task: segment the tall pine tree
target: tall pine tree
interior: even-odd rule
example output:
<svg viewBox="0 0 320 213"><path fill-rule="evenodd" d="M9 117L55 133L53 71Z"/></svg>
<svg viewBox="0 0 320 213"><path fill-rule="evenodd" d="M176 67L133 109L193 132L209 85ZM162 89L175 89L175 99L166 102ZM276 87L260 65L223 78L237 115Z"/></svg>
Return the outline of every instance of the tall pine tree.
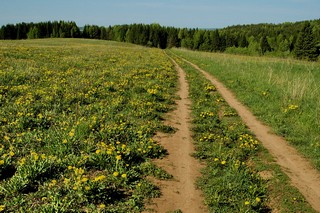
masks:
<svg viewBox="0 0 320 213"><path fill-rule="evenodd" d="M261 39L260 45L261 51L262 56L265 52L270 51L272 50L269 44L266 36L263 36Z"/></svg>
<svg viewBox="0 0 320 213"><path fill-rule="evenodd" d="M316 61L319 54L317 51L316 42L313 36L312 29L312 28L309 22L306 22L302 30L299 34L298 38L295 45L295 51L294 49L295 56L299 59L304 59L312 61Z"/></svg>

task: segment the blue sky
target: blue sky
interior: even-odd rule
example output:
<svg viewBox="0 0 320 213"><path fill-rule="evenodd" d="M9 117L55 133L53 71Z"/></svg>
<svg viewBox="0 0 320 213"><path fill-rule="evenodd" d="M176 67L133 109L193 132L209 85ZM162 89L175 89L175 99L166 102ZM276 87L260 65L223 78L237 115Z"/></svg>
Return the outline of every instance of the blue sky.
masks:
<svg viewBox="0 0 320 213"><path fill-rule="evenodd" d="M165 26L169 26L195 28L220 28L232 25L242 24L263 23L274 23L291 22L314 19L320 19L320 0L219 0L132 0L116 0L112 1L104 0L0 0L0 25L11 23L50 21L58 20L75 21L80 26L87 24L95 24L101 26L120 24L143 23L147 24L152 23L158 23Z"/></svg>

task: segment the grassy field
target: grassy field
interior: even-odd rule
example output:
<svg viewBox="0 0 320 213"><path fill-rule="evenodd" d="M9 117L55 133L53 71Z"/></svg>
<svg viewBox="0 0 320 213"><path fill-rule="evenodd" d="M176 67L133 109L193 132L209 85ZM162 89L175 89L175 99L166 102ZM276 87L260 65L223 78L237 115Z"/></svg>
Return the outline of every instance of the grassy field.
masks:
<svg viewBox="0 0 320 213"><path fill-rule="evenodd" d="M178 49L174 49L173 52L197 64L205 70L211 73L220 80L235 93L238 98L252 110L254 114L272 127L275 132L283 136L300 151L304 155L311 160L316 168L320 170L320 143L319 139L320 131L320 92L319 88L320 78L320 63L315 63L271 58L240 56L199 52L195 52Z"/></svg>
<svg viewBox="0 0 320 213"><path fill-rule="evenodd" d="M170 60L162 50L115 42L77 39L42 39L44 40L0 41L0 211L19 212L142 212L146 199L159 196L159 189L148 180L147 176L153 176L159 179L168 179L172 176L153 164L151 159L163 157L167 152L152 138L157 131L172 132L172 127L163 125L163 115L174 107L177 88L177 74ZM206 203L212 212L267 212L271 209L281 212L313 212L300 194L290 186L288 179L247 129L234 110L227 105L212 85L192 67L176 58L187 73L192 103L192 115L193 135L197 148L196 157L206 162L207 166L197 185L204 191ZM289 130L299 123L293 120L301 117L308 121L303 123L305 129L309 121L306 116L319 111L316 107L320 100L316 95L317 70L319 65L309 63L192 52L179 50L173 52L186 56L212 71L219 70L218 74L227 85L236 89L247 105L253 102L258 102L253 107L261 117L264 113L275 119L279 119L283 122L277 131L284 127ZM309 147L314 155L320 146L316 141L316 125L308 132L313 139L299 148ZM298 86L298 77L305 81L305 86L293 91L294 86ZM272 175L267 179L261 178L261 174L272 171ZM261 69L264 77L253 72ZM317 113L311 118L319 122ZM278 115L275 105L280 103ZM253 97L245 95L248 90ZM265 85L260 82L264 81L271 83ZM283 69L287 70L287 74L283 75ZM241 74L231 75L233 71ZM311 92L313 97L306 96ZM287 130L286 137L290 136ZM271 102L270 106L265 104Z"/></svg>
<svg viewBox="0 0 320 213"><path fill-rule="evenodd" d="M261 146L259 141L252 135L234 109L229 106L209 81L189 64L181 60L169 51L168 54L172 56L187 73L187 77L190 87L190 97L192 101L192 124L193 136L196 149L195 157L205 162L206 166L202 172L202 176L199 180L197 185L204 193L206 206L208 205L210 212L311 212L315 212L304 199L297 189L291 186L289 178L284 174L267 151Z"/></svg>
<svg viewBox="0 0 320 213"><path fill-rule="evenodd" d="M152 164L149 159L161 157L166 151L152 138L156 131L170 131L170 127L164 126L161 122L163 114L172 108L176 89L176 72L167 57L161 50L111 42L89 40L47 39L49 40L0 41L0 201L0 211L17 212L56 212L75 211L138 212L142 211L144 199L159 195L159 190L144 178L151 175L161 178L167 178L171 176Z"/></svg>

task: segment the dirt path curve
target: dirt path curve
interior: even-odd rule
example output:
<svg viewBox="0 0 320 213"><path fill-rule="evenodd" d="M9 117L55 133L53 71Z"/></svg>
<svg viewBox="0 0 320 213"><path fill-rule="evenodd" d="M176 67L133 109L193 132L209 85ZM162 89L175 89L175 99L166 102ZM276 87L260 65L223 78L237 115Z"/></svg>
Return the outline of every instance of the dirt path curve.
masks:
<svg viewBox="0 0 320 213"><path fill-rule="evenodd" d="M251 131L255 134L257 138L270 153L274 156L277 163L281 166L283 171L289 176L293 185L300 191L315 210L320 212L320 173L304 158L292 147L288 143L285 139L272 133L270 128L261 122L242 104L238 101L231 91L215 78L194 64L182 58L183 60L191 65L200 72L215 85L217 89L229 105L235 109Z"/></svg>
<svg viewBox="0 0 320 213"><path fill-rule="evenodd" d="M175 134L171 135L161 133L156 136L156 140L160 142L169 153L167 157L156 161L155 163L173 176L173 180L155 181L160 188L162 194L161 197L153 200L153 205L148 206L147 208L157 212L164 213L170 211L180 210L184 213L198 213L207 212L207 208L204 206L201 191L195 188L195 181L200 175L201 164L194 158L191 155L194 151L190 129L190 110L189 108L191 103L188 97L188 85L185 78L185 73L176 62L172 60L179 75L179 85L180 87L177 95L181 98L177 102L176 109L172 112L168 114L168 118L165 123L178 129Z"/></svg>

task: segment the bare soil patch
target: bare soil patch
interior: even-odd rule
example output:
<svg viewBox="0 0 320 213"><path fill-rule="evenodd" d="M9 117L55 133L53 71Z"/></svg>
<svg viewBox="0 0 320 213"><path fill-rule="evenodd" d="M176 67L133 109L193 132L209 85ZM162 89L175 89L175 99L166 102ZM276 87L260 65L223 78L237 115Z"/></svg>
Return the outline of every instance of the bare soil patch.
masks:
<svg viewBox="0 0 320 213"><path fill-rule="evenodd" d="M288 143L284 138L274 134L271 129L256 118L251 111L236 99L233 93L214 77L198 67L198 66L184 59L182 59L201 72L204 76L214 84L219 92L229 105L235 109L239 115L249 128L256 136L257 138L270 153L275 157L276 163L280 165L283 171L288 175L291 180L292 185L296 187L304 196L306 200L315 210L320 212L320 173L313 167L309 161L302 156L291 146Z"/></svg>
<svg viewBox="0 0 320 213"><path fill-rule="evenodd" d="M148 211L158 212L162 213L178 210L180 210L184 213L197 213L208 212L207 207L204 205L201 191L196 188L195 184L196 180L200 175L201 163L191 156L195 152L190 128L190 106L191 102L188 98L188 84L185 78L185 72L173 61L174 64L179 75L179 87L178 95L181 99L177 101L176 109L172 112L168 114L168 118L165 123L177 129L175 133L170 135L162 133L157 134L155 139L161 143L168 152L168 156L163 159L157 160L155 163L173 176L173 180L166 180L164 181L154 180L155 184L159 186L161 191L161 197L153 200L151 205L147 207Z"/></svg>

